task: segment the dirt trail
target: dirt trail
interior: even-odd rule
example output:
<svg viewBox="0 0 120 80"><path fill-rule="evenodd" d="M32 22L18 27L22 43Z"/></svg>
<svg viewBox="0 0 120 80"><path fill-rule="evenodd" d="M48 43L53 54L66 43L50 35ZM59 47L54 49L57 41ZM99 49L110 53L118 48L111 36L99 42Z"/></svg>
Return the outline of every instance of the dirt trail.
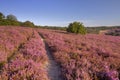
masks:
<svg viewBox="0 0 120 80"><path fill-rule="evenodd" d="M60 67L56 62L51 54L50 50L47 43L44 41L44 39L41 40L44 42L47 54L49 61L48 69L47 72L48 70L48 75L50 79L51 80L64 80L61 76L61 68Z"/></svg>

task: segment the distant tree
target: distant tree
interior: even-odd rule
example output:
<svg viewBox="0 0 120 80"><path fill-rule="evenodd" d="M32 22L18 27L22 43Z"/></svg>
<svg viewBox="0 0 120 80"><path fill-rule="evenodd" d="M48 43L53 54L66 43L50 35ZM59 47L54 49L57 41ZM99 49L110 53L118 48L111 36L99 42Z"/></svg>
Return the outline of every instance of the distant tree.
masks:
<svg viewBox="0 0 120 80"><path fill-rule="evenodd" d="M4 14L0 12L0 19L4 19L5 18Z"/></svg>
<svg viewBox="0 0 120 80"><path fill-rule="evenodd" d="M7 19L10 20L12 20L17 21L17 17L11 14L9 15L7 15Z"/></svg>
<svg viewBox="0 0 120 80"><path fill-rule="evenodd" d="M26 21L22 23L21 26L28 27L34 27L34 23L29 21Z"/></svg>
<svg viewBox="0 0 120 80"><path fill-rule="evenodd" d="M83 24L79 22L72 22L74 23L70 23L67 29L68 32L76 33L85 34L87 33L87 31Z"/></svg>

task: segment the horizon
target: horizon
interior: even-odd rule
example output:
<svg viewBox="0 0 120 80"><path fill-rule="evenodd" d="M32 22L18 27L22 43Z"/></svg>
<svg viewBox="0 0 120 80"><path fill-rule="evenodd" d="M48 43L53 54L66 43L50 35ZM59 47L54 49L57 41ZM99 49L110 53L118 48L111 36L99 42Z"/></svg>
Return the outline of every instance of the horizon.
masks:
<svg viewBox="0 0 120 80"><path fill-rule="evenodd" d="M12 14L16 16L18 20L23 22L28 20L32 22L36 25L47 26L59 26L63 27L68 26L69 23L76 21L82 22L85 26L91 27L98 26L120 26L120 9L119 11L120 5L119 6L120 1L118 0L105 0L107 1L102 0L100 1L94 0L88 1L90 0L59 0L39 0L41 1L35 0L29 0L31 1L25 0L15 0L11 1L7 0L2 0L0 4L0 12L1 12L6 15Z"/></svg>

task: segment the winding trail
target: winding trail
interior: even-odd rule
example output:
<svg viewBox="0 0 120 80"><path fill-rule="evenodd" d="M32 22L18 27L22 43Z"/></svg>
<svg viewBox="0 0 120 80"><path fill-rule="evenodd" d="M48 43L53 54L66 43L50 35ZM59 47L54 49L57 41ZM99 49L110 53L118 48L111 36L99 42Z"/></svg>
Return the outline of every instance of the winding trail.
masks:
<svg viewBox="0 0 120 80"><path fill-rule="evenodd" d="M62 76L61 75L61 69L59 64L57 64L57 63L54 59L49 48L47 43L45 42L43 38L41 40L44 42L46 50L47 55L49 60L48 68L47 72L48 70L48 75L50 79L51 80L64 80Z"/></svg>

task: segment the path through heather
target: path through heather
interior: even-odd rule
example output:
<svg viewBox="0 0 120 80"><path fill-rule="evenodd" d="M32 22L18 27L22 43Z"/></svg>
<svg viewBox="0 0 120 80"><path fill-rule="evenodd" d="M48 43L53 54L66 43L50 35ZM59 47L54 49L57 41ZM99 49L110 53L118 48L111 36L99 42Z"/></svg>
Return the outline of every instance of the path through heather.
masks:
<svg viewBox="0 0 120 80"><path fill-rule="evenodd" d="M43 38L42 39L43 43L44 42L46 50L48 56L49 62L48 68L47 72L48 70L48 75L50 79L51 80L64 80L61 76L61 69L59 65L59 63L58 65L51 54L50 50L47 43L45 42Z"/></svg>

